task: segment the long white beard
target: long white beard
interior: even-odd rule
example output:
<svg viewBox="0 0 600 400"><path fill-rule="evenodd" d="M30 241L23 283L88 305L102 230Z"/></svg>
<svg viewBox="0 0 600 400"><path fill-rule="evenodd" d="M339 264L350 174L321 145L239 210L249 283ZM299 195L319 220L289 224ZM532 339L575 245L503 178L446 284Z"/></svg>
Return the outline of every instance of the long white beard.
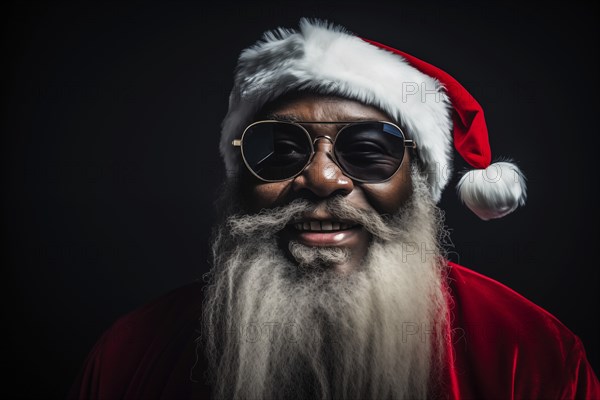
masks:
<svg viewBox="0 0 600 400"><path fill-rule="evenodd" d="M216 397L249 399L290 398L362 398L386 399L427 398L444 359L444 334L447 322L447 306L444 294L445 267L439 242L441 215L431 200L422 178L413 172L413 196L399 213L386 220L376 214L361 214L347 206L333 203L329 209L334 217L357 218L374 236L363 267L349 274L338 274L327 268L301 266L289 260L277 246L275 233L301 212L315 206L302 202L295 202L284 208L252 215L233 215L217 228L213 248L214 264L203 310L203 332ZM326 263L328 250L316 258Z"/></svg>

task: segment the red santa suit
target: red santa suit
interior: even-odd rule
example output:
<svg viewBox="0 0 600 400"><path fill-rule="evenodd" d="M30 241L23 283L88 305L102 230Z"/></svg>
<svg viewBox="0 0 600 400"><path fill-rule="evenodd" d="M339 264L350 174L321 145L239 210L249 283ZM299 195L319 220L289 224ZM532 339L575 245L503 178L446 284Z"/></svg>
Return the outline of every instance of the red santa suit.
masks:
<svg viewBox="0 0 600 400"><path fill-rule="evenodd" d="M600 384L588 362L581 340L552 315L500 283L454 263L449 263L448 286L451 302L450 315L452 338L447 344L449 354L443 380L436 392L445 399L600 399ZM201 308L201 283L193 283L170 293L120 319L102 336L89 355L70 393L70 399L175 399L210 398L210 388L206 382L199 327Z"/></svg>

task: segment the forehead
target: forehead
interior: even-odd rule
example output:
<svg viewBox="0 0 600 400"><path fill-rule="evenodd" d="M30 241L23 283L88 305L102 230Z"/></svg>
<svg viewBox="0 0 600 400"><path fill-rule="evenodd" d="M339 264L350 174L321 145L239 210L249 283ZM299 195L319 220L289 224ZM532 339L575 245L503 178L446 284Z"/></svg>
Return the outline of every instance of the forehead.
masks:
<svg viewBox="0 0 600 400"><path fill-rule="evenodd" d="M295 121L345 121L378 120L392 121L390 117L382 111L372 106L361 103L357 101L339 97L308 94L296 95L281 98L271 103L262 110L257 119L279 119Z"/></svg>

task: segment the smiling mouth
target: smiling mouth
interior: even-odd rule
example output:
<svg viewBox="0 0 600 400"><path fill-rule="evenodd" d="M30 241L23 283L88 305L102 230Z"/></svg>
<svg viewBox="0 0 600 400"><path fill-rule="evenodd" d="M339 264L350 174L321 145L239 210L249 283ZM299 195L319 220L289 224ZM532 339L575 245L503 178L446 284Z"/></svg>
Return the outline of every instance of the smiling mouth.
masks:
<svg viewBox="0 0 600 400"><path fill-rule="evenodd" d="M360 226L355 223L342 222L338 221L326 220L307 220L305 221L300 221L292 223L291 225L296 231L303 232L331 232L342 231L354 228Z"/></svg>
<svg viewBox="0 0 600 400"><path fill-rule="evenodd" d="M315 247L338 247L355 248L368 239L366 232L361 224L354 221L344 220L336 220L332 218L316 218L309 216L305 216L298 219L291 221L282 232L282 238L287 248L289 242L294 241L306 246Z"/></svg>

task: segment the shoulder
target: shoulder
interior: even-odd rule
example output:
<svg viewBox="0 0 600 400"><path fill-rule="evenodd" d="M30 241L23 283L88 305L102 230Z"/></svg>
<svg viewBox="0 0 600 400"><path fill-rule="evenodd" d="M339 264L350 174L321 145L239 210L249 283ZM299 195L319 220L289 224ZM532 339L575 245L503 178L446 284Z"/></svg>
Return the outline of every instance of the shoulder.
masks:
<svg viewBox="0 0 600 400"><path fill-rule="evenodd" d="M474 271L449 261L448 281L450 294L452 299L452 310L455 317L461 320L466 327L492 337L501 336L512 339L517 342L528 339L534 335L544 343L549 344L544 338L548 337L553 339L565 355L569 349L576 345L578 339L569 329L550 313L513 290L497 281Z"/></svg>
<svg viewBox="0 0 600 400"><path fill-rule="evenodd" d="M118 319L100 338L88 356L81 372L70 393L70 398L154 398L159 393L177 397L185 397L192 381L191 376L199 357L196 346L200 333L199 326L202 304L202 283L196 282L171 291Z"/></svg>
<svg viewBox="0 0 600 400"><path fill-rule="evenodd" d="M146 332L148 336L157 336L170 330L172 331L187 325L192 321L196 321L200 316L202 304L202 284L199 282L194 282L168 292L142 306L118 319L107 332L110 335L122 336L124 335L135 334L138 340L141 332ZM155 329L160 326L162 329Z"/></svg>
<svg viewBox="0 0 600 400"><path fill-rule="evenodd" d="M584 348L579 338L553 315L506 286L490 278L457 264L449 262L448 283L453 346L459 373L471 376L492 392L500 393L509 387L517 397L552 398L577 397L581 391L579 387L584 381L590 383L593 390L598 390L598 383L586 359ZM580 376L584 370L590 376L584 379Z"/></svg>
<svg viewBox="0 0 600 400"><path fill-rule="evenodd" d="M499 312L505 312L512 316L515 312L525 312L527 317L541 318L549 322L561 324L555 317L541 307L535 304L517 292L503 284L491 278L455 263L449 262L449 271L448 275L450 288L455 293L460 296L459 301L472 300L477 300L477 302L464 305L475 306L483 310L488 307L492 307L496 315Z"/></svg>

